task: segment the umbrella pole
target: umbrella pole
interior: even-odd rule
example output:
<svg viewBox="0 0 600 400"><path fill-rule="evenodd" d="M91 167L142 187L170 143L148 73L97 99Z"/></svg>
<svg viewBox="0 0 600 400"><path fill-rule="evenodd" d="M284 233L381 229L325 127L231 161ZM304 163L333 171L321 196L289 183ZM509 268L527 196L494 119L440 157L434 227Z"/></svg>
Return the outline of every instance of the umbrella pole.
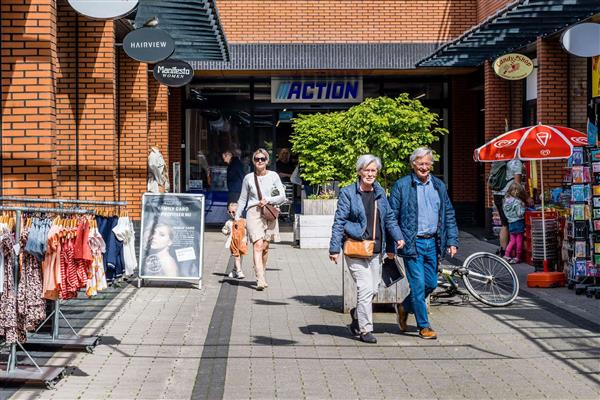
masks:
<svg viewBox="0 0 600 400"><path fill-rule="evenodd" d="M543 245L543 266L544 272L548 272L548 264L546 249L546 238L545 219L544 196L544 192L543 169L543 162L540 158L540 171L541 193L542 215L542 223Z"/></svg>

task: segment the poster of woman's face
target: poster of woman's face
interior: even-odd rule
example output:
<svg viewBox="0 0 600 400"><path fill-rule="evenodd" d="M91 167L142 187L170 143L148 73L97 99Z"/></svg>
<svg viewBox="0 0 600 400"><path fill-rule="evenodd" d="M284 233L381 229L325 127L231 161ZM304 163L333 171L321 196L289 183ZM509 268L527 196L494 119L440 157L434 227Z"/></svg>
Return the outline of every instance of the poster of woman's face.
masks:
<svg viewBox="0 0 600 400"><path fill-rule="evenodd" d="M201 279L203 249L202 244L204 225L204 196L195 194L145 194L143 199L142 232L140 254L140 277L153 279L162 278L166 280L173 279Z"/></svg>

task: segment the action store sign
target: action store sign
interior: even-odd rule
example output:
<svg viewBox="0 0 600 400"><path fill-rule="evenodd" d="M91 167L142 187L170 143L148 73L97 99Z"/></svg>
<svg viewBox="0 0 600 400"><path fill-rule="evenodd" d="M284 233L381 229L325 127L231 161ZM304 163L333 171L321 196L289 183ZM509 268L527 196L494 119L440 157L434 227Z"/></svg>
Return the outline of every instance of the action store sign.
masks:
<svg viewBox="0 0 600 400"><path fill-rule="evenodd" d="M198 280L202 279L203 253L204 213L204 194L145 193L143 197L142 206L141 236L139 274L141 279L162 280Z"/></svg>
<svg viewBox="0 0 600 400"><path fill-rule="evenodd" d="M138 61L148 63L156 63L164 60L171 56L175 49L175 43L169 34L162 30L157 28L151 28L147 27L134 30L128 34L123 41L123 49L128 56Z"/></svg>
<svg viewBox="0 0 600 400"><path fill-rule="evenodd" d="M80 14L93 19L106 20L118 19L127 15L133 11L138 6L138 0L68 0L68 2L73 9Z"/></svg>
<svg viewBox="0 0 600 400"><path fill-rule="evenodd" d="M153 73L154 76L157 81L164 85L172 87L180 87L189 83L193 78L194 74L194 70L187 62L174 59L168 59L158 63L154 66Z"/></svg>
<svg viewBox="0 0 600 400"><path fill-rule="evenodd" d="M362 78L319 79L288 79L272 78L271 83L271 99L272 103L358 103L362 101L363 97L363 85Z"/></svg>
<svg viewBox="0 0 600 400"><path fill-rule="evenodd" d="M496 59L493 64L493 68L496 74L500 77L507 80L517 80L524 79L533 72L534 66L533 61L529 58L521 54L511 53L502 56Z"/></svg>

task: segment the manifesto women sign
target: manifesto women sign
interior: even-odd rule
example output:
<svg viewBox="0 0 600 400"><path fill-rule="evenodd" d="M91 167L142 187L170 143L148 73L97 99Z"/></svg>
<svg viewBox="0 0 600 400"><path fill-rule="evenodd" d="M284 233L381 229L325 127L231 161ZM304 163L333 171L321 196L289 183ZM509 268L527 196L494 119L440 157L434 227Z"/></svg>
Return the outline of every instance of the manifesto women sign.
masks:
<svg viewBox="0 0 600 400"><path fill-rule="evenodd" d="M141 231L139 275L141 279L166 280L202 280L204 216L204 198L203 194L147 193L143 195Z"/></svg>

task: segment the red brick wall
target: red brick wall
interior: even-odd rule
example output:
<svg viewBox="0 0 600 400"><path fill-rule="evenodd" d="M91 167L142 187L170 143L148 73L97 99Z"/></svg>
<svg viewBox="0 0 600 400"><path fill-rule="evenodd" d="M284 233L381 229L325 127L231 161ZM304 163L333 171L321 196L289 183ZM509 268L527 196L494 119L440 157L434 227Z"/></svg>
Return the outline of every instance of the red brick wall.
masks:
<svg viewBox="0 0 600 400"><path fill-rule="evenodd" d="M128 209L132 218L138 220L141 216L141 197L146 190L147 168L147 158L149 153L148 130L148 80L147 65L136 61L130 58L119 48L119 58L120 66L119 71L120 97L120 149L121 163L120 174L121 200L129 203Z"/></svg>
<svg viewBox="0 0 600 400"><path fill-rule="evenodd" d="M55 115L56 111L54 92L55 79L54 75L56 52L56 10L54 1L46 0L2 0L0 11L2 34L1 64L2 74L2 194L9 196L54 196L56 187L55 172L56 159L53 150L56 127Z"/></svg>
<svg viewBox="0 0 600 400"><path fill-rule="evenodd" d="M94 21L82 16L78 17L68 4L59 3L57 44L58 60L56 67L57 128L56 147L58 180L57 197L75 198L77 182L76 175L76 121L78 121L79 141L79 198L89 200L116 201L115 172L116 161L115 84L114 27L112 22ZM76 40L76 28L78 22L79 44ZM74 114L78 104L78 115Z"/></svg>
<svg viewBox="0 0 600 400"><path fill-rule="evenodd" d="M514 2L516 0L477 0L477 21L480 22L484 20L488 17L492 15L497 11L503 8L509 4Z"/></svg>
<svg viewBox="0 0 600 400"><path fill-rule="evenodd" d="M563 50L557 39L544 39L538 38L537 43L538 73L538 95L537 104L538 120L545 124L562 125L567 125L568 96L564 95L568 93L568 77L567 70L568 56ZM566 160L558 160L556 161L547 161L543 163L544 180L545 188L556 187L562 184L563 168L566 164Z"/></svg>
<svg viewBox="0 0 600 400"><path fill-rule="evenodd" d="M442 42L455 37L476 23L477 13L477 0L223 0L217 0L220 17L227 39L231 43L343 43L418 42Z"/></svg>
<svg viewBox="0 0 600 400"><path fill-rule="evenodd" d="M454 202L477 202L478 198L477 189L478 185L477 166L472 157L473 151L477 146L477 112L477 92L471 90L474 84L468 76L457 76L452 79L451 99L453 112L452 125L450 131L450 138L452 145L450 150L452 158L452 170L451 195Z"/></svg>

